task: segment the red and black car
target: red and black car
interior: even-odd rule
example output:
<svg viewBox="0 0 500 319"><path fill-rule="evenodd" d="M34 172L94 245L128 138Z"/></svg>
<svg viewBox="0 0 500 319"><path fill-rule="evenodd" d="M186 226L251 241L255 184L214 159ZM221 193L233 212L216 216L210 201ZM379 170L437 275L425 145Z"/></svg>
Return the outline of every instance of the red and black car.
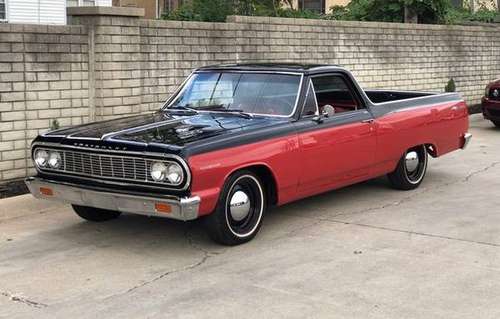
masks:
<svg viewBox="0 0 500 319"><path fill-rule="evenodd" d="M423 181L428 163L428 154L437 157L466 146L470 138L466 105L457 93L438 94L422 92L362 90L349 71L341 67L328 65L236 64L203 67L195 71L161 109L154 113L66 128L37 136L32 145L32 154L38 174L25 180L33 195L40 198L63 201L71 204L78 215L87 220L102 221L116 218L123 212L188 220L204 217L209 235L218 242L231 245L247 242L257 234L268 206L283 204L341 187L385 175L396 189L409 190L417 188Z"/></svg>
<svg viewBox="0 0 500 319"><path fill-rule="evenodd" d="M500 127L500 80L497 80L487 85L485 95L482 99L482 111L485 119L490 120L496 127Z"/></svg>

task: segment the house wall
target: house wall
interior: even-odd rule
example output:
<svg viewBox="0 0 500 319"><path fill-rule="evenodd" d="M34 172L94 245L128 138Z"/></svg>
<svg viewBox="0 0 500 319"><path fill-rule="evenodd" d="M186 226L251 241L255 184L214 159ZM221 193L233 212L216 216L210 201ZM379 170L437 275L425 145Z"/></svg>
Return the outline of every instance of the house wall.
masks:
<svg viewBox="0 0 500 319"><path fill-rule="evenodd" d="M113 0L113 6L124 7L129 7L144 8L145 10L145 14L144 18L149 19L156 19L157 17L157 10L156 6L158 1L158 5L161 6L163 5L160 3L164 1L162 0Z"/></svg>
<svg viewBox="0 0 500 319"><path fill-rule="evenodd" d="M498 7L498 3L500 3L496 0L472 0L471 3L473 7L472 9L476 11L483 7L487 8L488 9L497 9ZM467 1L462 1L462 3L467 3Z"/></svg>
<svg viewBox="0 0 500 319"><path fill-rule="evenodd" d="M457 88L470 105L478 104L488 82L500 76L500 42L496 41L500 30L495 26L459 26L419 25L257 17L228 17L228 23L215 23L148 20L130 17L83 16L72 19L74 26L0 25L0 182L22 177L33 172L29 155L29 143L37 134L48 130L51 120L57 119L62 126L73 125L93 120L108 119L157 110L160 106L194 68L216 63L267 61L340 64L350 69L365 88L384 88L406 90L442 91L450 78L455 79Z"/></svg>
<svg viewBox="0 0 500 319"><path fill-rule="evenodd" d="M335 5L340 5L344 6L348 4L351 0L325 0L325 11L327 14L330 8L331 7ZM295 9L299 8L299 0L294 0L293 2L293 6Z"/></svg>
<svg viewBox="0 0 500 319"><path fill-rule="evenodd" d="M66 24L66 0L7 0L7 21L10 23L22 23L45 24Z"/></svg>
<svg viewBox="0 0 500 319"><path fill-rule="evenodd" d="M330 10L329 9L329 8L335 5L340 5L344 6L348 4L349 4L350 0L327 0L325 1L326 11Z"/></svg>

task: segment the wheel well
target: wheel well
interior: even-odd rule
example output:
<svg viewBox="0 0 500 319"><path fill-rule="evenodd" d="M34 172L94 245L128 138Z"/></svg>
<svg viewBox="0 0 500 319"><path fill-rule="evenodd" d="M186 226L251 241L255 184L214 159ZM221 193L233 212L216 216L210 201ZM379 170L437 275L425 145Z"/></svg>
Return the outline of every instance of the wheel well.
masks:
<svg viewBox="0 0 500 319"><path fill-rule="evenodd" d="M251 171L257 175L264 185L267 195L269 199L269 206L275 206L278 201L278 197L277 184L274 176L271 170L267 166L263 165L252 165L254 166L245 167L241 169L246 169Z"/></svg>
<svg viewBox="0 0 500 319"><path fill-rule="evenodd" d="M426 149L429 154L433 157L437 157L437 149L435 145L431 143L426 143L428 144L425 144Z"/></svg>

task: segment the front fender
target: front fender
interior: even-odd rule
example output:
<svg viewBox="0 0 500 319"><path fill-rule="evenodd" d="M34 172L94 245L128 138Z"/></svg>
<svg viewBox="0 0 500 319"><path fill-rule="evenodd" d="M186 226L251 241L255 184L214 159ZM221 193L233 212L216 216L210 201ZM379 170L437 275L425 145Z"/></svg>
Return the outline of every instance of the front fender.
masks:
<svg viewBox="0 0 500 319"><path fill-rule="evenodd" d="M224 183L230 175L237 171L251 166L260 165L267 167L272 173L277 187L278 205L289 201L294 195L297 189L299 168L298 143L297 135L293 135L225 149L190 156L188 161L192 174L191 195L201 197L200 215L210 214L215 208Z"/></svg>

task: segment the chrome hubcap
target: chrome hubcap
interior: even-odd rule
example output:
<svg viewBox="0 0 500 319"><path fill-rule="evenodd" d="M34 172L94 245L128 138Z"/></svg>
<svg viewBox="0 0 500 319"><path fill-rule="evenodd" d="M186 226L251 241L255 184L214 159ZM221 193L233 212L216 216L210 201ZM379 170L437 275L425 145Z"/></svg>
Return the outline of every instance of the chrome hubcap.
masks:
<svg viewBox="0 0 500 319"><path fill-rule="evenodd" d="M250 209L250 203L249 196L244 192L239 190L234 193L231 198L230 203L230 213L233 220L237 221L241 221L249 215Z"/></svg>
<svg viewBox="0 0 500 319"><path fill-rule="evenodd" d="M419 166L419 158L417 152L413 151L406 153L405 162L405 164L406 168L409 173L415 172Z"/></svg>

